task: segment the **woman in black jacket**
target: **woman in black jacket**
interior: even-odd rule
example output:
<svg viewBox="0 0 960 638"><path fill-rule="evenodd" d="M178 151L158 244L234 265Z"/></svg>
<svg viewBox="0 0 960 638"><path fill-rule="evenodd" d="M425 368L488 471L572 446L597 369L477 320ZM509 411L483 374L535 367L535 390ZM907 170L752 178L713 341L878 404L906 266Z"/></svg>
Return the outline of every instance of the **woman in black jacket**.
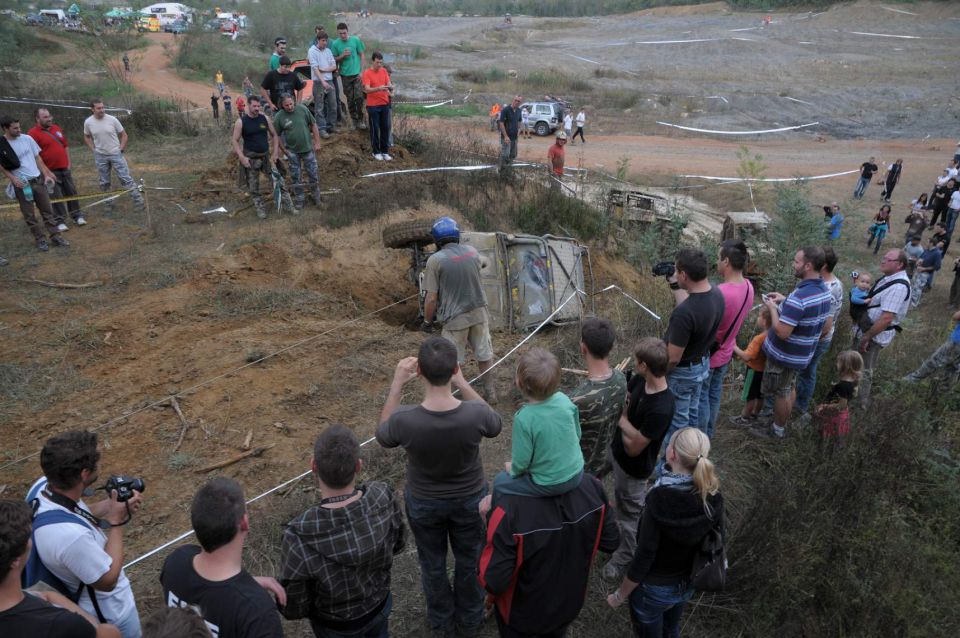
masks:
<svg viewBox="0 0 960 638"><path fill-rule="evenodd" d="M608 596L608 604L615 609L629 598L631 617L636 635L642 638L677 638L680 634L680 621L685 604L694 593L689 583L694 558L704 538L713 527L719 526L722 534L723 501L713 463L707 458L710 450L710 439L697 428L689 427L678 430L671 439L666 451L667 469L647 495L638 533L636 550L626 576L618 589Z"/></svg>

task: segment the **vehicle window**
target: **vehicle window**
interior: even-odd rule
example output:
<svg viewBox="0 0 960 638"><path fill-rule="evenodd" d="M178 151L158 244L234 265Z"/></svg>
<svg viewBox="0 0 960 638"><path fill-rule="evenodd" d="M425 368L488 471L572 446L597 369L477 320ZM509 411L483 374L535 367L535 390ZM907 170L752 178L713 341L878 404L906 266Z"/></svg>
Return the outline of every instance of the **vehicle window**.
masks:
<svg viewBox="0 0 960 638"><path fill-rule="evenodd" d="M537 105L536 110L537 114L547 114L547 115L551 114L551 110L549 106L547 105Z"/></svg>

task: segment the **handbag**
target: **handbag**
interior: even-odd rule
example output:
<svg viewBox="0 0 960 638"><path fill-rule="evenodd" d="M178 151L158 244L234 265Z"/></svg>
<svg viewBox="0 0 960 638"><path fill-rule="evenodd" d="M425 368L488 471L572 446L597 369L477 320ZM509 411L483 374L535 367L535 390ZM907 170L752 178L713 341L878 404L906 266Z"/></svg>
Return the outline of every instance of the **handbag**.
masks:
<svg viewBox="0 0 960 638"><path fill-rule="evenodd" d="M716 340L710 345L710 354L711 356L717 352L728 337L734 326L736 326L750 298L750 289L748 287L743 304L740 310L734 320L728 328L722 339Z"/></svg>
<svg viewBox="0 0 960 638"><path fill-rule="evenodd" d="M717 523L705 536L693 560L689 581L692 588L699 591L712 592L723 591L727 578L728 565L723 537L718 519Z"/></svg>
<svg viewBox="0 0 960 638"><path fill-rule="evenodd" d="M0 136L0 166L9 171L13 171L19 169L21 166L19 159L16 153L5 137Z"/></svg>

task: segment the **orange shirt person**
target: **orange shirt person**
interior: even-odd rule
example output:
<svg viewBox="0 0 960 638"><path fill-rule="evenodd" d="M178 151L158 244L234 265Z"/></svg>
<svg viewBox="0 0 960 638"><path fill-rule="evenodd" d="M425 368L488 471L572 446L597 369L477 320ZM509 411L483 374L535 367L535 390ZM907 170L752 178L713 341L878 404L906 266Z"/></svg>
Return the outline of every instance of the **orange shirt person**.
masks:
<svg viewBox="0 0 960 638"><path fill-rule="evenodd" d="M388 161L394 159L388 154L391 124L391 110L390 103L393 87L389 74L383 65L383 54L378 51L374 51L371 57L371 66L361 73L362 90L366 96L366 104L373 155L375 159Z"/></svg>
<svg viewBox="0 0 960 638"><path fill-rule="evenodd" d="M556 141L549 149L547 154L549 165L554 176L558 177L562 177L564 173L565 153L565 147L567 140L566 134L562 131L558 131L556 137Z"/></svg>
<svg viewBox="0 0 960 638"><path fill-rule="evenodd" d="M497 129L497 124L502 107L500 103L494 103L489 112L490 124L490 130L493 131Z"/></svg>

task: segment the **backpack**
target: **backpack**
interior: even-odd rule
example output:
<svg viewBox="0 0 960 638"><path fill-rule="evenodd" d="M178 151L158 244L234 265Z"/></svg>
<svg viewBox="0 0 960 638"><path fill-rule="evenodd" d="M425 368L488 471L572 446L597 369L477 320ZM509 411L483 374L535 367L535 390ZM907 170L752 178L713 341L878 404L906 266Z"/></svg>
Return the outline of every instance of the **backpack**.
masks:
<svg viewBox="0 0 960 638"><path fill-rule="evenodd" d="M26 589L35 585L40 581L50 586L73 602L77 604L85 588L90 598L98 619L102 623L107 622L101 611L92 585L81 583L74 591L46 567L40 558L37 547L35 536L36 530L48 525L64 523L80 525L86 527L85 523L75 515L62 510L48 510L35 516L32 523L31 548L25 568L21 575L21 588ZM33 503L34 509L38 505L38 501L34 499Z"/></svg>
<svg viewBox="0 0 960 638"><path fill-rule="evenodd" d="M727 577L728 562L726 556L723 536L719 524L711 528L703 540L694 558L691 569L689 581L692 588L699 591L712 592L722 591L725 585Z"/></svg>
<svg viewBox="0 0 960 638"><path fill-rule="evenodd" d="M21 166L18 156L6 138L0 135L0 166L9 171L13 171L19 169Z"/></svg>

